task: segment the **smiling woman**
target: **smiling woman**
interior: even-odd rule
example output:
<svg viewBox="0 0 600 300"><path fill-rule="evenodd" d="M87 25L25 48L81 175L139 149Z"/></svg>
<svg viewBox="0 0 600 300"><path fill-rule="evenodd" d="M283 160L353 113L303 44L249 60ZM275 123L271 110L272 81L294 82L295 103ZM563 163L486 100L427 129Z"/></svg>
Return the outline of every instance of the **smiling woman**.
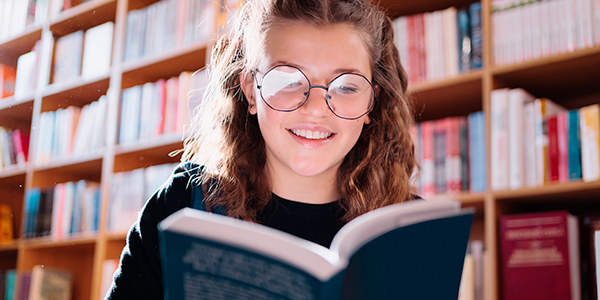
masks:
<svg viewBox="0 0 600 300"><path fill-rule="evenodd" d="M239 11L231 33L221 38L213 50L209 71L210 79L203 101L192 123L193 136L186 140L182 162L168 182L149 199L136 224L131 228L120 266L108 299L159 299L163 295L157 231L157 224L170 214L184 207L192 207L262 224L284 231L328 247L333 237L342 226L359 215L377 208L415 198L409 179L415 167L414 147L408 131L414 120L405 96L407 80L394 43L391 19L366 0L322 0L304 1L282 0L248 0Z"/></svg>

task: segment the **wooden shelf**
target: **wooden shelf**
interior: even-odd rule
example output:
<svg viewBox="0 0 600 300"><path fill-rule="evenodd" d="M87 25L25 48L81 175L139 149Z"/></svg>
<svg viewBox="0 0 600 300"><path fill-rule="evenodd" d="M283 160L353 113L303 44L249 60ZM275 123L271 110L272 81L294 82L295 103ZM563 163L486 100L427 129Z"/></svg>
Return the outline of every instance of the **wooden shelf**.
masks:
<svg viewBox="0 0 600 300"><path fill-rule="evenodd" d="M501 191L493 192L494 198L498 201L554 201L558 200L571 201L581 201L598 200L598 195L600 195L600 181L596 181L592 182L578 182L562 183L548 184L541 187L531 188L527 188L511 191Z"/></svg>
<svg viewBox="0 0 600 300"><path fill-rule="evenodd" d="M4 169L0 168L0 182L4 182L14 180L14 178L24 178L26 174L27 170L26 166L22 166L14 165L12 166Z"/></svg>
<svg viewBox="0 0 600 300"><path fill-rule="evenodd" d="M12 66L16 68L17 59L21 55L31 51L37 41L41 40L42 34L42 25L31 25L26 27L24 32L16 36L4 41L0 41L0 63Z"/></svg>
<svg viewBox="0 0 600 300"><path fill-rule="evenodd" d="M155 137L150 139L137 141L129 144L116 146L115 151L115 168L114 172L118 172L129 171L134 169L147 167L153 165L168 163L174 163L179 162L180 154L173 157L168 154L183 148L182 133L173 133L171 134Z"/></svg>
<svg viewBox="0 0 600 300"><path fill-rule="evenodd" d="M71 105L82 107L85 105L97 100L102 96L106 94L109 86L109 77L107 76L86 80L80 77L75 80L62 83L51 84L44 89L43 94L42 112L49 111L54 111L60 108L65 108Z"/></svg>
<svg viewBox="0 0 600 300"><path fill-rule="evenodd" d="M181 72L186 71L192 72L204 67L206 63L207 48L212 44L205 42L188 47L185 47L175 51L166 54L150 57L146 57L133 61L124 63L123 69L122 88L127 88L149 82L153 82L162 78L167 79L171 77L178 76Z"/></svg>
<svg viewBox="0 0 600 300"><path fill-rule="evenodd" d="M509 87L521 87L528 91L537 97L547 97L562 104L575 108L580 107L578 103L570 103L563 101L582 95L595 94L600 93L600 86L597 79L600 78L600 46L542 58L514 65L497 67L492 68L491 72L495 79L501 85Z"/></svg>
<svg viewBox="0 0 600 300"><path fill-rule="evenodd" d="M409 85L408 92L414 104L414 111L417 121L432 120L448 116L458 116L482 110L482 80L483 72L479 70L443 80L430 82L417 83L413 85Z"/></svg>
<svg viewBox="0 0 600 300"><path fill-rule="evenodd" d="M102 166L102 156L98 153L90 153L89 155L64 159L65 160L53 160L51 163L43 165L37 165L34 167L33 186L41 187L54 185L58 183L72 181L76 181L83 179L96 182L100 182Z"/></svg>
<svg viewBox="0 0 600 300"><path fill-rule="evenodd" d="M0 243L0 252L7 252L17 250L19 246L20 242L19 240L14 240L11 242Z"/></svg>
<svg viewBox="0 0 600 300"><path fill-rule="evenodd" d="M24 132L29 133L31 129L31 126L33 114L33 99L22 101L17 100L13 97L0 100L0 126L6 127L10 129L18 129Z"/></svg>
<svg viewBox="0 0 600 300"><path fill-rule="evenodd" d="M115 21L117 4L117 0L95 0L89 2L80 4L65 11L58 15L56 19L51 20L50 29L55 36L63 36L79 30L85 30L109 21Z"/></svg>
<svg viewBox="0 0 600 300"><path fill-rule="evenodd" d="M75 248L86 249L93 248L97 240L97 235L93 234L78 234L60 239L58 239L51 237L43 237L28 239L21 240L22 246L23 248L29 250L36 249L63 248Z"/></svg>

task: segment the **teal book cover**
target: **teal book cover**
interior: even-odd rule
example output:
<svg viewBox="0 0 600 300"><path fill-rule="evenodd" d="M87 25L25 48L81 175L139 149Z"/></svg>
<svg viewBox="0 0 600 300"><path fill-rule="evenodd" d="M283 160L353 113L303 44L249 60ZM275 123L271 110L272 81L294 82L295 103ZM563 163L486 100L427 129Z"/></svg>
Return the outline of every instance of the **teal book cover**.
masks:
<svg viewBox="0 0 600 300"><path fill-rule="evenodd" d="M415 201L387 206L365 214L348 223L339 231L329 248L265 226L188 208L172 214L159 225L159 231L165 299L384 299L456 299L473 216L473 209L461 209L458 201L443 199Z"/></svg>

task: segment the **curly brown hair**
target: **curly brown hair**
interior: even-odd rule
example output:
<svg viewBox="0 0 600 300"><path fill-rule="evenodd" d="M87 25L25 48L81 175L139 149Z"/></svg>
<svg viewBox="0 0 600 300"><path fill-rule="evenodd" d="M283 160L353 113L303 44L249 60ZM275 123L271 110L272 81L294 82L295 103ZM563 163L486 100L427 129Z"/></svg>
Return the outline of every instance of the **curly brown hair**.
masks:
<svg viewBox="0 0 600 300"><path fill-rule="evenodd" d="M410 177L416 165L414 147L409 130L414 121L406 93L407 77L401 63L394 41L393 23L390 18L376 6L365 0L248 0L238 11L230 34L220 38L213 49L209 71L210 77L203 101L194 116L190 129L195 135L185 140L182 160L195 162L206 167L199 180L204 183L207 208L221 206L233 217L255 221L258 212L267 205L271 197L271 189L264 171L266 160L265 147L256 116L248 113L248 103L240 87L240 74L256 68L267 36L272 25L288 21L301 21L317 26L324 26L344 23L349 24L361 35L371 56L373 80L380 88L379 95L369 116L371 122L365 125L357 142L347 155L338 170L337 185L341 205L345 212L342 221L348 221L368 211L387 205L412 199L413 188L410 184Z"/></svg>

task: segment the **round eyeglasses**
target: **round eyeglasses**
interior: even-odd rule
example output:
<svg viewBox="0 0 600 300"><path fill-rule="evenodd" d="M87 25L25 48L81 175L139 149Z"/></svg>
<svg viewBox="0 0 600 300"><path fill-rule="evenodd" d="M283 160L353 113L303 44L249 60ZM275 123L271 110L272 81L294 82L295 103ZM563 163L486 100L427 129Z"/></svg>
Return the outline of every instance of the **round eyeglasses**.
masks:
<svg viewBox="0 0 600 300"><path fill-rule="evenodd" d="M375 91L370 81L362 75L353 73L345 73L338 76L330 82L328 86L316 85L311 85L305 74L295 66L279 65L274 67L265 73L257 87L260 91L261 97L270 108L277 111L286 112L294 111L307 102L311 88L321 88L326 90L326 102L330 110L338 117L343 119L352 120L358 119L368 113L373 108L375 99Z"/></svg>

